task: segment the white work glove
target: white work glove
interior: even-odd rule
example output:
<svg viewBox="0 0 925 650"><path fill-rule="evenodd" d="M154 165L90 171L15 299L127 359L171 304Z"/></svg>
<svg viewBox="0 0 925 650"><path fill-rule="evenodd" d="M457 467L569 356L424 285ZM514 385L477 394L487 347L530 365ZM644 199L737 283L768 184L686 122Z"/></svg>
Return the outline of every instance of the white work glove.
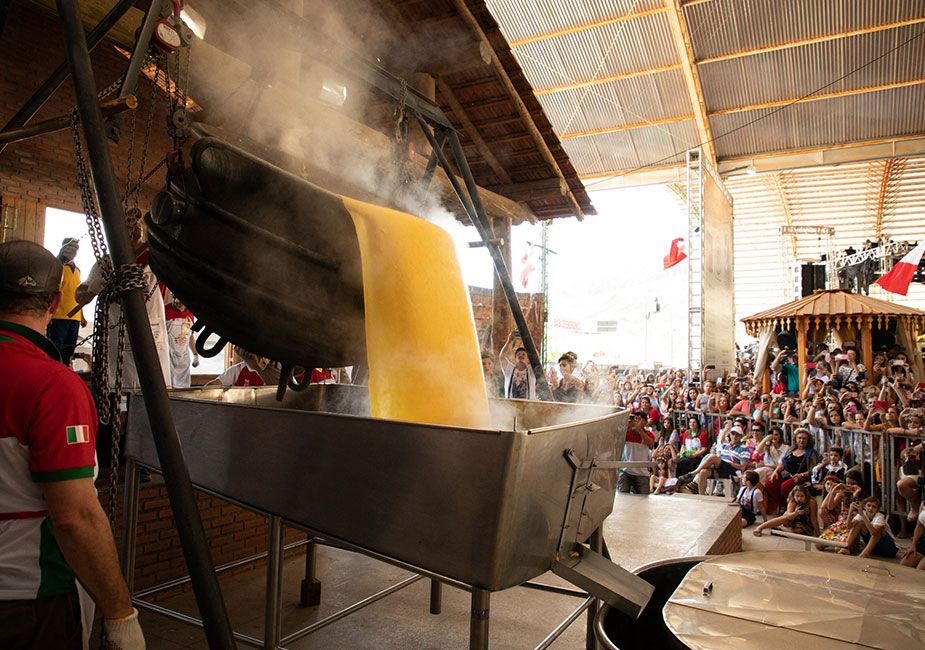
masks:
<svg viewBox="0 0 925 650"><path fill-rule="evenodd" d="M143 634L139 622L139 615L137 609L133 609L132 615L119 619L104 619L103 624L106 636L108 650L145 650L146 646Z"/></svg>

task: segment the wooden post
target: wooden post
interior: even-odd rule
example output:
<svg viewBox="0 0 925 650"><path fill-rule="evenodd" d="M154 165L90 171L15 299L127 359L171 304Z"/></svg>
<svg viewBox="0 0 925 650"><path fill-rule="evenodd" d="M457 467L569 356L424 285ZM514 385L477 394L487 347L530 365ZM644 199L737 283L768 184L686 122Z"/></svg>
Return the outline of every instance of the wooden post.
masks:
<svg viewBox="0 0 925 650"><path fill-rule="evenodd" d="M804 387L805 370L807 361L807 337L808 321L806 318L796 318L797 342L798 367L799 387L801 394Z"/></svg>
<svg viewBox="0 0 925 650"><path fill-rule="evenodd" d="M491 341L493 354L497 355L506 342L511 332L514 328L512 312L497 274L494 274L492 301L492 332ZM507 219L492 219L492 228L495 238L503 240L501 249L510 272L512 264L512 253L510 244L511 232L511 221Z"/></svg>
<svg viewBox="0 0 925 650"><path fill-rule="evenodd" d="M872 326L873 328L873 318L869 316L865 316L860 327L860 345L861 361L868 370L868 382L874 385L877 378L873 375Z"/></svg>

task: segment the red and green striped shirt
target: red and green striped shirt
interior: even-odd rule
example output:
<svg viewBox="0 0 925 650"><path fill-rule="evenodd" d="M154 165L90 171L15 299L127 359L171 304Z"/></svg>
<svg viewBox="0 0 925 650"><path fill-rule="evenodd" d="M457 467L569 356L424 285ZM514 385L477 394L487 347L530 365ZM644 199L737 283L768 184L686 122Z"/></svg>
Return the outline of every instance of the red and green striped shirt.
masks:
<svg viewBox="0 0 925 650"><path fill-rule="evenodd" d="M0 600L28 599L58 595L75 589L74 578L58 547L40 484L48 482L93 478L96 464L95 447L97 416L89 391L76 374L60 362L57 350L43 335L22 325L0 321L0 442Z"/></svg>

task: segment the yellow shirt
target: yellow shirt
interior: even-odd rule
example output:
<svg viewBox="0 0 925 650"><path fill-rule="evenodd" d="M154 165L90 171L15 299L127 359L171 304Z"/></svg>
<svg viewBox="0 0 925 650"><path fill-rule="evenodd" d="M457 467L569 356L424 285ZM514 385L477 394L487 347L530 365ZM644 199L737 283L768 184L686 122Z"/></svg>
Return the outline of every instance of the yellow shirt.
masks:
<svg viewBox="0 0 925 650"><path fill-rule="evenodd" d="M54 319L75 320L79 321L82 320L82 310L76 312L72 317L67 314L77 306L76 295L76 290L81 282L80 270L74 265L65 264L60 289L62 293L62 300L52 317Z"/></svg>

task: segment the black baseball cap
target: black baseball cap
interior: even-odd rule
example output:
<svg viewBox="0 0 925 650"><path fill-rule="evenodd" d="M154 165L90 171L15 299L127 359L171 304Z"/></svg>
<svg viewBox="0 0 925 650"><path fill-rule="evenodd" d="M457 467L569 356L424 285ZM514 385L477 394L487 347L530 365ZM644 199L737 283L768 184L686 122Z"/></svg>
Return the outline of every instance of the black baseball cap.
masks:
<svg viewBox="0 0 925 650"><path fill-rule="evenodd" d="M25 295L38 295L56 292L60 289L64 265L49 251L35 242L19 240L0 244L0 291Z"/></svg>

